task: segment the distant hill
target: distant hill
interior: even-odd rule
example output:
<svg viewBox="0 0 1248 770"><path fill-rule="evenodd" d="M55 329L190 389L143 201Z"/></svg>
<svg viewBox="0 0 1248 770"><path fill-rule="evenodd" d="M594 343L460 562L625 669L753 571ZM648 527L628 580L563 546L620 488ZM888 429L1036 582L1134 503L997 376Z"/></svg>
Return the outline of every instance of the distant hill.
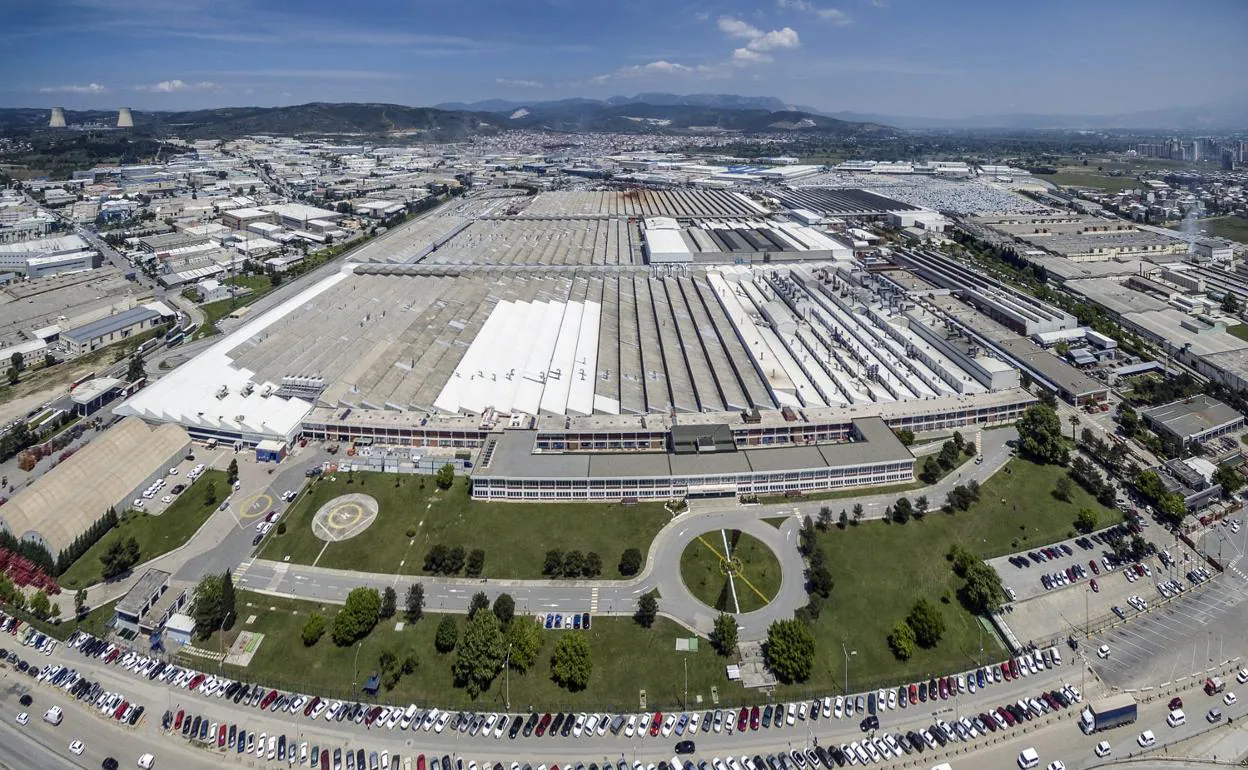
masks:
<svg viewBox="0 0 1248 770"><path fill-rule="evenodd" d="M791 131L847 136L891 131L882 125L853 123L793 109L775 110L765 107L676 104L654 104L630 101L612 105L598 100L570 99L522 105L500 101L459 106L415 107L387 104L357 103L314 103L285 107L237 107L178 112L133 112L137 133L172 134L185 138L228 138L250 134L315 135L347 134L378 135L409 131L438 142L513 129L528 128L575 132L684 133L752 133ZM31 130L46 126L49 110L0 109L0 129ZM97 122L107 125L115 124L116 112L68 112L65 117L69 123ZM753 97L707 96L708 101L750 103ZM482 104L496 109L481 109Z"/></svg>
<svg viewBox="0 0 1248 770"><path fill-rule="evenodd" d="M520 108L543 110L561 109L573 106L600 106L609 107L633 104L644 104L656 106L685 106L761 110L776 112L796 110L810 112L818 112L811 109L788 104L775 97L757 97L728 94L694 94L684 95L662 92L648 92L630 96L615 96L604 99L571 98L551 101L523 102L494 99L467 103L451 102L433 105L439 109L496 112L512 112Z"/></svg>

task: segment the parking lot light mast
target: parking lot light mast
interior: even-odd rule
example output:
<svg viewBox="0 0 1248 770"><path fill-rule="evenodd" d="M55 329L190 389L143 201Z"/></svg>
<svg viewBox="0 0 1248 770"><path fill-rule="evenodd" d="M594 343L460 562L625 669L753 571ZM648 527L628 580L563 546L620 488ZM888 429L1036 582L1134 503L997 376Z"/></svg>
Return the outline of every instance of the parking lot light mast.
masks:
<svg viewBox="0 0 1248 770"><path fill-rule="evenodd" d="M845 668L844 691L847 697L849 693L848 684L848 673L849 655L857 655L857 651L848 651L844 639L842 644L844 656Z"/></svg>
<svg viewBox="0 0 1248 770"><path fill-rule="evenodd" d="M358 694L357 686L358 680L358 658L360 650L362 647L362 639L357 645L357 651L354 657L353 671L352 692L353 697Z"/></svg>
<svg viewBox="0 0 1248 770"><path fill-rule="evenodd" d="M503 666L504 666L505 684L505 708L509 713L510 709L509 688L509 660L512 644L509 642L507 649Z"/></svg>

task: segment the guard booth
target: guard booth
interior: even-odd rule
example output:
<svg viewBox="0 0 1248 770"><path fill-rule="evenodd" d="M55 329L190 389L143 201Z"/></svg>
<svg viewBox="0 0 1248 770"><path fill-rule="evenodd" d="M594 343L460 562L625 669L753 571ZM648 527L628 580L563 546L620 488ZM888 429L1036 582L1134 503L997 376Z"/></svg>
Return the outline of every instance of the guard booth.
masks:
<svg viewBox="0 0 1248 770"><path fill-rule="evenodd" d="M285 442L273 440L262 440L256 446L256 458L257 462L273 462L278 463L285 459L287 452L287 446Z"/></svg>

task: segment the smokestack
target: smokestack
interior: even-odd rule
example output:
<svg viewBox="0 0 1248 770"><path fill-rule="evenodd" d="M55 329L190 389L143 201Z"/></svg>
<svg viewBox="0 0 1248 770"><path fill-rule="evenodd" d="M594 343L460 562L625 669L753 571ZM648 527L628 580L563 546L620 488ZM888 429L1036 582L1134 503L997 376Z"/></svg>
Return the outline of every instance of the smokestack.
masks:
<svg viewBox="0 0 1248 770"><path fill-rule="evenodd" d="M122 107L119 111L116 127L119 128L130 128L134 127L134 123L130 108L126 107Z"/></svg>
<svg viewBox="0 0 1248 770"><path fill-rule="evenodd" d="M66 128L66 122L64 112L62 107L53 107L51 113L49 125L50 128Z"/></svg>

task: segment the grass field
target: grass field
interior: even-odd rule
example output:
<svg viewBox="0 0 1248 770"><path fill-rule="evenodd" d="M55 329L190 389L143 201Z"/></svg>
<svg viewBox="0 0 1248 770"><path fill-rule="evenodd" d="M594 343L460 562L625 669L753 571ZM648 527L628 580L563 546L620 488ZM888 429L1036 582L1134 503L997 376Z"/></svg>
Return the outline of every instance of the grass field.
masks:
<svg viewBox="0 0 1248 770"><path fill-rule="evenodd" d="M226 475L223 471L208 470L189 487L159 517L135 511L122 515L120 523L96 543L65 572L58 579L61 586L67 590L91 585L101 581L101 565L99 556L116 540L134 537L140 545L140 563L166 553L186 543L215 510L217 504L205 504L204 489L209 482L215 482L219 500L227 493Z"/></svg>
<svg viewBox="0 0 1248 770"><path fill-rule="evenodd" d="M1244 324L1238 324L1226 327L1226 332L1243 340L1248 341L1248 325Z"/></svg>
<svg viewBox="0 0 1248 770"><path fill-rule="evenodd" d="M1248 244L1248 219L1234 216L1226 216L1197 221L1197 226L1205 230L1212 235L1236 241L1240 243Z"/></svg>
<svg viewBox="0 0 1248 770"><path fill-rule="evenodd" d="M840 645L857 652L849 663L850 691L961 669L1002 655L993 637L985 631L981 636L979 621L959 605L955 595L960 583L944 556L955 542L986 558L1065 538L1072 533L1075 514L1083 506L1099 511L1101 527L1120 519L1122 514L1104 508L1077 485L1070 502L1059 501L1050 494L1064 469L1016 460L982 485L981 499L968 511L949 515L938 511L903 525L871 521L842 531L834 527L820 536L836 586L814 626L819 651L809 687L816 692L842 688L846 666ZM928 599L944 616L947 631L939 645L931 650L920 650L905 664L895 659L887 646L887 635L921 596Z"/></svg>
<svg viewBox="0 0 1248 770"><path fill-rule="evenodd" d="M739 560L742 572L734 580L740 612L750 612L766 606L778 593L782 577L781 567L775 554L758 539L735 530L728 530L727 535L734 561ZM737 612L738 605L732 601L728 579L722 563L724 549L722 536L719 531L713 531L691 541L682 554L680 565L682 580L697 599L719 611Z"/></svg>
<svg viewBox="0 0 1248 770"><path fill-rule="evenodd" d="M931 485L917 479L909 483L870 487L855 487L847 489L808 493L804 493L800 499L807 501L833 500L878 495L902 494L923 489ZM971 446L964 455L960 463L939 475L934 483L938 482L964 465L975 455ZM758 500L762 504L774 504L792 502L794 499L781 495L763 497ZM920 474L925 456L919 456L915 464L915 475Z"/></svg>
<svg viewBox="0 0 1248 770"><path fill-rule="evenodd" d="M59 640L64 641L76 630L83 630L99 637L104 636L108 624L114 616L116 600L91 610L80 620L69 619L55 624L50 622L37 620L26 612L15 613L17 617L41 631Z"/></svg>
<svg viewBox="0 0 1248 770"><path fill-rule="evenodd" d="M1061 168L1057 174L1038 174L1036 178L1058 185L1084 187L1099 189L1108 192L1118 192L1122 190L1139 187L1141 183L1130 175L1112 176L1096 171L1094 167Z"/></svg>
<svg viewBox="0 0 1248 770"><path fill-rule="evenodd" d="M436 652L433 640L440 616L432 613L401 631L394 631L396 618L380 623L358 648L358 676L355 672L356 646L337 648L327 633L313 648L303 646L299 631L308 614L319 609L315 604L239 591L237 603L241 620L227 635L226 646L241 630L267 634L249 668L225 667L229 676L332 697L348 697L353 682L362 683L376 668L381 651L413 652L419 663L415 672L403 678L392 692L382 690L377 700L396 703L427 702L449 708L504 709L505 686L502 675L475 702L453 685L451 671L454 653L443 655ZM595 662L589 685L583 692L569 693L551 682L549 661L561 631L549 631L534 667L525 673L509 672L510 698L513 710L546 709L640 711L639 692L646 690L649 708L669 708L680 704L684 694L685 662L688 666L690 704L695 705L700 694L708 706L713 685L731 702L740 702L747 692L725 679L723 658L716 656L704 640L695 653L676 653L674 640L691 634L661 617L648 630L628 618L596 618L587 633ZM197 644L204 650L217 650L220 643L216 635ZM515 622L532 622L530 617L517 615ZM331 618L337 608L330 606L324 613ZM455 616L462 632L464 616Z"/></svg>
<svg viewBox="0 0 1248 770"><path fill-rule="evenodd" d="M302 495L286 518L287 532L280 536L271 535L260 554L264 558L334 568L365 569L383 573L420 574L426 551L435 544L485 550L485 575L492 578L541 579L545 553L552 549L597 552L603 561L603 579L619 578L617 566L624 549L636 547L645 555L656 532L672 518L659 502L629 506L603 503L496 503L471 500L465 480L459 478L449 491L439 491L429 477L372 473L338 474L332 480L322 476ZM334 498L349 493L365 493L377 499L380 512L375 522L359 536L329 545L315 536L311 524L318 507Z"/></svg>

